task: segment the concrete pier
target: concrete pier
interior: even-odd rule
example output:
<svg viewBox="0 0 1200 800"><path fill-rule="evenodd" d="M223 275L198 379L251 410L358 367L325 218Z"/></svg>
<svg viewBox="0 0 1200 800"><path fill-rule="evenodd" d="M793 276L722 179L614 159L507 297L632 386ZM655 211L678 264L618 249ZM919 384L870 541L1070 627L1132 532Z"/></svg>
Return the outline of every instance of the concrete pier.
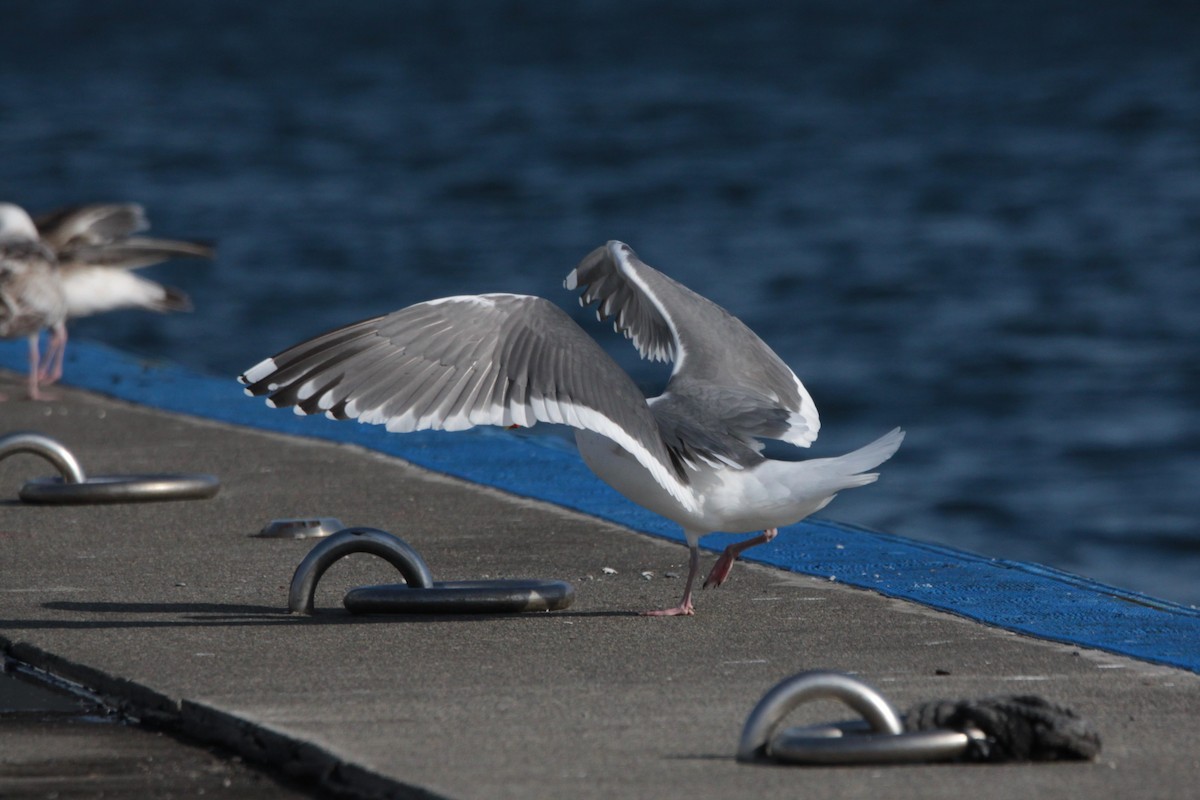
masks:
<svg viewBox="0 0 1200 800"><path fill-rule="evenodd" d="M834 581L740 562L725 587L700 593L695 618L645 618L633 612L678 600L687 549L590 516L430 472L364 448L266 432L144 407L64 387L52 403L12 399L0 406L1 431L38 430L67 444L89 472L204 472L220 476L223 489L211 500L130 505L35 507L15 499L24 480L54 472L35 456L16 455L0 463L0 646L5 656L86 686L134 716L216 743L310 784L377 797L520 798L795 798L1188 797L1200 779L1200 678L1193 672L1082 647L1044 641ZM821 668L854 673L880 689L900 709L928 699L1033 693L1069 706L1092 722L1105 739L1101 757L1089 763L802 768L738 764L733 757L745 716L768 688L798 671ZM321 581L315 617L289 616L285 607L292 572L314 542L253 537L269 519L324 515L398 534L422 553L437 579L550 578L574 582L577 600L567 611L526 615L353 617L340 608L347 587L396 581L394 570L378 559L359 555L338 562ZM797 713L795 723L847 718L847 709L825 702ZM0 752L0 796L4 796L4 754Z"/></svg>

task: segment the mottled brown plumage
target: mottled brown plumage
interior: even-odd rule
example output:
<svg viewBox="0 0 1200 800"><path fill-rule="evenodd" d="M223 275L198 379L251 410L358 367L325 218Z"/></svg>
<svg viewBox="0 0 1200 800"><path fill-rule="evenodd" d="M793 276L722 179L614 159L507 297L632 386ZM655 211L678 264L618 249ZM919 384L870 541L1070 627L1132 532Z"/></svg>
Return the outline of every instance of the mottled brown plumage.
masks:
<svg viewBox="0 0 1200 800"><path fill-rule="evenodd" d="M53 353L65 346L67 305L57 261L52 251L40 241L34 224L26 212L16 205L0 202L0 339L26 338L29 342L30 361L28 391L32 399L42 399L39 339L42 330L52 330L52 336L48 360L53 360Z"/></svg>

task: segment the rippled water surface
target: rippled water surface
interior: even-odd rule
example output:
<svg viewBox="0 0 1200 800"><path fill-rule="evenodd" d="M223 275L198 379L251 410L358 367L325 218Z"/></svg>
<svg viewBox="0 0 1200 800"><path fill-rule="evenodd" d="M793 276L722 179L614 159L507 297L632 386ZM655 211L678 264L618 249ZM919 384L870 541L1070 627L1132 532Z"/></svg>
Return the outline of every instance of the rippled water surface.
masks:
<svg viewBox="0 0 1200 800"><path fill-rule="evenodd" d="M877 485L839 497L826 515L1000 557L1038 561L1166 598L1200 604L1200 417L1200 18L1187 3L690 2L636 3L8 3L0 33L0 193L34 210L85 200L136 199L147 205L157 232L217 239L220 258L212 265L177 263L154 273L191 292L198 311L166 318L127 312L77 323L73 334L228 377L287 345L326 328L439 295L502 290L545 295L572 309L649 391L666 377L576 307L560 280L588 250L613 237L631 243L646 260L741 316L795 368L817 401L825 424L817 455L840 453L901 423L910 436ZM231 382L230 403L249 402Z"/></svg>

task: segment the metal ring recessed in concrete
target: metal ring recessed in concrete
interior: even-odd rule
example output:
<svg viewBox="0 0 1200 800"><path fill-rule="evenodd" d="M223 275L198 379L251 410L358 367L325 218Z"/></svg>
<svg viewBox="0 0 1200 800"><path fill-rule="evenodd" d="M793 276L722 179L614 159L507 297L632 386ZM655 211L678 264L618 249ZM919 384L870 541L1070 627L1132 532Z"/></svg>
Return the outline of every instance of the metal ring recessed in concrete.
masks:
<svg viewBox="0 0 1200 800"><path fill-rule="evenodd" d="M788 763L817 765L858 764L915 763L951 760L966 752L970 739L966 733L948 730L911 731L898 734L878 733L856 733L833 727L840 735L828 735L829 728L791 728L777 733L771 740L769 748L770 757L774 760Z"/></svg>
<svg viewBox="0 0 1200 800"><path fill-rule="evenodd" d="M70 451L56 440L36 432L16 432L0 437L0 460L19 453L36 455L45 459L55 466L64 480L74 483L82 483L86 477L81 465Z"/></svg>
<svg viewBox="0 0 1200 800"><path fill-rule="evenodd" d="M564 581L539 580L465 580L461 581L436 581L428 588L414 589L406 585L381 585L361 587L350 590L344 598L344 605L352 614L448 613L469 614L535 612L560 610L569 606L574 600L574 586Z"/></svg>
<svg viewBox="0 0 1200 800"><path fill-rule="evenodd" d="M314 546L296 569L290 585L288 608L291 613L314 614L314 597L320 578L333 563L352 553L369 553L385 559L400 571L408 585L417 588L428 588L434 583L428 567L418 553L401 539L384 531L372 528L356 527L337 532Z"/></svg>
<svg viewBox="0 0 1200 800"><path fill-rule="evenodd" d="M876 690L852 677L837 672L813 671L799 674L783 681L770 690L751 712L744 727L736 758L744 762L770 761L805 764L867 764L920 762L953 759L965 751L969 741L967 734L948 730L905 732L898 714ZM862 715L866 724L831 725L787 729L776 735L775 730L785 716L802 703L825 698L841 700Z"/></svg>
<svg viewBox="0 0 1200 800"><path fill-rule="evenodd" d="M219 492L220 483L214 476L202 474L175 474L87 476L73 454L58 441L38 433L22 432L0 437L0 460L18 453L27 453L43 457L57 468L61 477L41 478L28 481L17 494L23 502L38 504L92 504L160 501L210 498Z"/></svg>
<svg viewBox="0 0 1200 800"><path fill-rule="evenodd" d="M58 478L41 478L29 480L19 492L20 499L25 502L40 504L93 504L205 499L215 496L221 487L219 481L215 476L199 474L147 474L143 475L111 475L91 476L81 483L71 483Z"/></svg>
<svg viewBox="0 0 1200 800"><path fill-rule="evenodd" d="M295 571L290 587L288 607L291 613L312 614L317 586L322 575L336 561L353 553L364 552L382 557L398 569L406 580L405 584L360 587L350 590L344 598L345 608L356 614L385 613L448 613L461 614L559 610L573 602L574 590L570 584L560 581L512 580L435 582L425 562L411 546L392 534L374 528L350 528L336 533L314 546Z"/></svg>

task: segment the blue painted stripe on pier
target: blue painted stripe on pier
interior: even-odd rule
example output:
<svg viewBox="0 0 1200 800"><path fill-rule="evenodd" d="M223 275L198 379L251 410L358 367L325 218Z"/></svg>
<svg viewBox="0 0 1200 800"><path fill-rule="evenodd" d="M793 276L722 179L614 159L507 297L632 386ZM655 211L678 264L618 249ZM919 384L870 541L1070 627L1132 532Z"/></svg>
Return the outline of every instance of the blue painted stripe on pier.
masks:
<svg viewBox="0 0 1200 800"><path fill-rule="evenodd" d="M951 612L988 624L1050 640L1099 649L1200 672L1200 610L1113 587L1039 565L983 557L944 547L815 518L783 530L773 543L750 550L750 560L829 579ZM361 445L446 474L568 507L664 538L682 542L684 537L675 525L628 502L595 478L574 453L528 441L501 429L481 428L455 433L429 432L395 435L379 427L307 417L267 408L261 400L246 397L234 380L201 375L171 364L145 361L95 344L72 342L66 372L71 385L153 407L261 429ZM0 366L20 373L25 371L25 343L0 342ZM714 533L704 541L716 550L742 537Z"/></svg>

